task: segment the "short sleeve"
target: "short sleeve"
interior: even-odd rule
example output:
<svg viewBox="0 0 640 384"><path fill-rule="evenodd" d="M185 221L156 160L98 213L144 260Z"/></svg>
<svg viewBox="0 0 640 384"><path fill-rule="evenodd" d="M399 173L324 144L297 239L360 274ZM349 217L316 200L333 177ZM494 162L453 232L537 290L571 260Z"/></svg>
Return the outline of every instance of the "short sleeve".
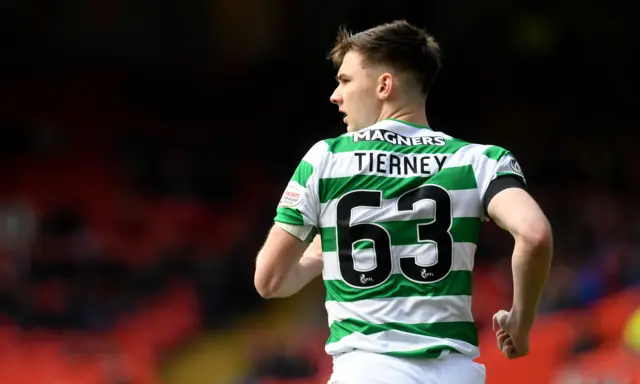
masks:
<svg viewBox="0 0 640 384"><path fill-rule="evenodd" d="M276 210L276 215L274 219L276 223L284 224L283 228L297 237L306 240L317 233L318 221L320 206L318 195L318 170L327 151L328 145L324 142L318 142L309 150L297 167L285 189ZM305 227L292 230L292 226Z"/></svg>
<svg viewBox="0 0 640 384"><path fill-rule="evenodd" d="M521 168L518 162L514 156L509 152L507 152L497 160L496 166L494 171L492 177L491 181L500 177L507 176L511 176L515 177L519 179L526 185L526 180Z"/></svg>
<svg viewBox="0 0 640 384"><path fill-rule="evenodd" d="M481 201L485 202L486 193L488 188L492 181L505 176L515 177L519 180L526 186L526 179L522 170L518 162L512 153L506 149L498 146L487 146L483 152L479 162L481 166L478 172L481 176L479 182Z"/></svg>

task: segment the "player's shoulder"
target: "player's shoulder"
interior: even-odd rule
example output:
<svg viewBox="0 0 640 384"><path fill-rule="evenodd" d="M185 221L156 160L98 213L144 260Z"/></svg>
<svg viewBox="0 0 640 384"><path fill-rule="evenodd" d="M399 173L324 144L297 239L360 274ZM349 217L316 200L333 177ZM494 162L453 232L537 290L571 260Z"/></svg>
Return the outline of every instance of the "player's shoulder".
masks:
<svg viewBox="0 0 640 384"><path fill-rule="evenodd" d="M303 158L303 161L307 162L315 166L321 163L323 159L329 151L330 145L330 139L320 140L315 142L309 149Z"/></svg>
<svg viewBox="0 0 640 384"><path fill-rule="evenodd" d="M321 166L324 160L332 153L336 151L336 145L340 146L340 142L345 140L350 140L350 133L346 133L336 137L322 139L317 141L312 145L309 148L302 160L303 163L307 163L311 165L315 168Z"/></svg>
<svg viewBox="0 0 640 384"><path fill-rule="evenodd" d="M326 156L332 153L341 152L341 148L347 143L351 142L353 134L352 132L347 132L337 136L333 137L324 139L317 142L312 148L319 152L322 152L323 156Z"/></svg>
<svg viewBox="0 0 640 384"><path fill-rule="evenodd" d="M512 156L511 151L501 146L493 144L488 144L473 142L469 142L449 136L448 140L461 143L460 148L457 154L460 156L471 157L481 161L486 160L490 160L497 161L506 156Z"/></svg>
<svg viewBox="0 0 640 384"><path fill-rule="evenodd" d="M471 164L479 174L485 174L492 178L496 175L501 175L514 174L520 177L524 180L524 176L518 162L512 152L508 149L499 145L491 144L470 143L463 147L456 153L459 162ZM492 172L485 172L486 168Z"/></svg>
<svg viewBox="0 0 640 384"><path fill-rule="evenodd" d="M487 158L491 160L497 161L509 156L512 156L512 152L509 150L499 145L485 144L483 147L482 155Z"/></svg>

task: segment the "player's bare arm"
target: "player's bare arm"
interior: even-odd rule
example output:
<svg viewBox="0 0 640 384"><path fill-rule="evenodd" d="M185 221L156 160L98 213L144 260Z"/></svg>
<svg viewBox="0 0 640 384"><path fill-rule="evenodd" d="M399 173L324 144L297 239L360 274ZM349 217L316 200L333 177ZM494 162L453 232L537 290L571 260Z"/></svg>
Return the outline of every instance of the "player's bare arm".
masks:
<svg viewBox="0 0 640 384"><path fill-rule="evenodd" d="M278 298L291 296L308 284L312 280L320 275L322 271L322 255L320 237L316 236L312 243L304 242L276 224L272 228L264 244L257 257L254 281L255 286L260 295L265 298Z"/></svg>
<svg viewBox="0 0 640 384"><path fill-rule="evenodd" d="M552 259L553 240L551 227L546 217L536 202L525 190L518 188L509 188L498 193L490 202L488 206L488 214L495 221L497 225L506 230L514 237L515 242L512 260L512 268L514 283L514 294L511 312L501 311L494 317L494 323L500 327L502 332L498 332L499 346L507 358L514 358L526 355L528 351L528 334L533 324L543 290L547 281Z"/></svg>

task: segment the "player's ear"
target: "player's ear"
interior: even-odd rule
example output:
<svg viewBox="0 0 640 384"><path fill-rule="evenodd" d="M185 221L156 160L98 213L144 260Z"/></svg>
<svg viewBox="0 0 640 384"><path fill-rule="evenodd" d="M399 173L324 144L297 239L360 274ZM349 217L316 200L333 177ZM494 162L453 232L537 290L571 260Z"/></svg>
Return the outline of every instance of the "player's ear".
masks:
<svg viewBox="0 0 640 384"><path fill-rule="evenodd" d="M378 77L377 92L380 99L384 99L388 98L391 91L393 87L393 76L389 73L383 73Z"/></svg>

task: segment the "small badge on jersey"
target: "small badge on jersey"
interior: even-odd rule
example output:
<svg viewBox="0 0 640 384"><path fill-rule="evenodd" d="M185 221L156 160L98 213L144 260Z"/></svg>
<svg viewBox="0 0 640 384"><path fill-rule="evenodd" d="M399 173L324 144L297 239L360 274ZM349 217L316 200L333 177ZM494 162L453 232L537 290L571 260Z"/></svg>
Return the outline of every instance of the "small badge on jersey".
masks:
<svg viewBox="0 0 640 384"><path fill-rule="evenodd" d="M289 208L295 207L301 203L303 198L302 193L299 188L295 186L290 184L288 185L283 194L279 203L278 207Z"/></svg>
<svg viewBox="0 0 640 384"><path fill-rule="evenodd" d="M510 162L510 168L516 173L522 176L523 176L523 174L521 168L519 164L515 158L512 158Z"/></svg>

